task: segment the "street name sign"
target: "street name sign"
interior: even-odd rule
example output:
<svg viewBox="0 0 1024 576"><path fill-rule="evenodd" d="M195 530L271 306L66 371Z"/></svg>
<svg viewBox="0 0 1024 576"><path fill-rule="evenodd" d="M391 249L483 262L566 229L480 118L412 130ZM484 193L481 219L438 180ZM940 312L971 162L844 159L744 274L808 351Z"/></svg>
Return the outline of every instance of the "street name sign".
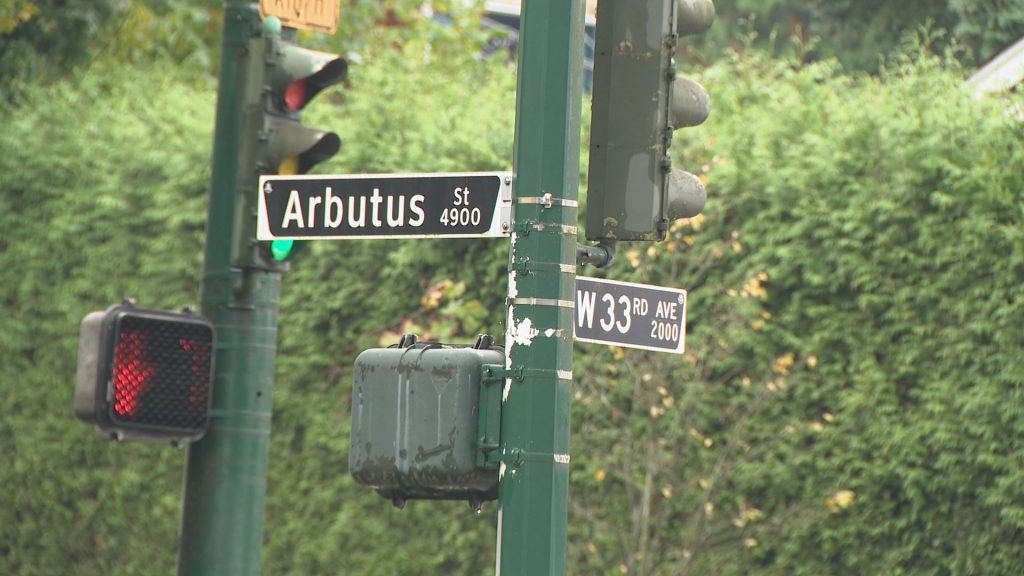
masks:
<svg viewBox="0 0 1024 576"><path fill-rule="evenodd" d="M259 7L260 17L264 19L270 16L275 16L280 19L283 25L292 28L310 30L331 34L336 31L339 14L339 0L260 0Z"/></svg>
<svg viewBox="0 0 1024 576"><path fill-rule="evenodd" d="M641 349L682 354L684 350L686 297L686 290L578 276L576 280L576 292L574 334L576 340Z"/></svg>
<svg viewBox="0 0 1024 576"><path fill-rule="evenodd" d="M499 237L510 235L512 195L512 172L481 172L471 173L382 174L274 176L262 176L260 182L257 239L262 240L286 239L307 240L344 239Z"/></svg>

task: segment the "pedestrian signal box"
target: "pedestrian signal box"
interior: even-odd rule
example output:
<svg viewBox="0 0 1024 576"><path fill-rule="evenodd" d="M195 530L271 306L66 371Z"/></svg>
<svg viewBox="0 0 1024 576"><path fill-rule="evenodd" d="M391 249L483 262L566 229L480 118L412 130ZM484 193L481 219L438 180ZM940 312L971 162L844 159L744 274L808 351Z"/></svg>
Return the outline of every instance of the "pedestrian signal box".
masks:
<svg viewBox="0 0 1024 576"><path fill-rule="evenodd" d="M416 342L415 336L405 335L398 346L366 350L355 361L351 438L349 458L350 471L356 481L372 487L400 508L410 499L466 500L477 510L485 500L497 499L498 473L497 453L503 378L492 378L505 364L503 348L492 346L490 336L481 336L474 346L456 346L432 342Z"/></svg>
<svg viewBox="0 0 1024 576"><path fill-rule="evenodd" d="M99 433L117 440L128 439L172 442L176 444L197 440L206 432L211 404L214 355L214 328L208 320L195 314L143 309L129 304L122 304L86 315L81 324L74 410L78 419L95 424Z"/></svg>

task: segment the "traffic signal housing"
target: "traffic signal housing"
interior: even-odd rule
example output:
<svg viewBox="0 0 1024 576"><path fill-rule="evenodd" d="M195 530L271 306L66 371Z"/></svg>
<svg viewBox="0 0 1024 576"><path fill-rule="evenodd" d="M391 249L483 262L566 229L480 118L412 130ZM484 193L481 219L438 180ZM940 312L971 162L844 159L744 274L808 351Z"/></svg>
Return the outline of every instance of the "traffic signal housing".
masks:
<svg viewBox="0 0 1024 576"><path fill-rule="evenodd" d="M669 151L674 128L699 125L706 119L710 108L708 94L699 83L676 76L674 55L679 35L703 33L710 25L715 14L712 0L602 0L597 7L592 115L586 225L586 235L589 240L663 240L672 220L695 216L703 209L706 193L702 182L694 175L672 168Z"/></svg>
<svg viewBox="0 0 1024 576"><path fill-rule="evenodd" d="M282 39L280 22L275 16L263 21L260 34L251 39L246 56L249 60L244 68L244 113L240 157L239 192L241 199L236 226L234 260L235 266L277 271L286 270L286 264L303 243L284 240L261 242L256 239L256 218L258 207L259 177L263 175L298 175L308 173L313 167L335 155L340 149L340 138L334 132L307 127L302 124L301 112L320 92L346 80L348 68L347 61L339 56L302 47Z"/></svg>
<svg viewBox="0 0 1024 576"><path fill-rule="evenodd" d="M74 411L79 419L95 425L99 433L118 440L128 439L170 442L176 444L197 440L206 433L212 398L215 334L214 326L203 317L190 313L179 313L139 308L127 303L87 314L81 322Z"/></svg>
<svg viewBox="0 0 1024 576"><path fill-rule="evenodd" d="M349 460L350 473L357 482L375 488L379 494L401 507L410 499L467 500L474 509L479 509L483 502L497 498L498 478L497 450L499 445L502 385L505 381L501 374L505 361L503 348L492 345L491 336L481 336L472 347L417 341L413 335L406 335L398 346L365 350L355 361Z"/></svg>

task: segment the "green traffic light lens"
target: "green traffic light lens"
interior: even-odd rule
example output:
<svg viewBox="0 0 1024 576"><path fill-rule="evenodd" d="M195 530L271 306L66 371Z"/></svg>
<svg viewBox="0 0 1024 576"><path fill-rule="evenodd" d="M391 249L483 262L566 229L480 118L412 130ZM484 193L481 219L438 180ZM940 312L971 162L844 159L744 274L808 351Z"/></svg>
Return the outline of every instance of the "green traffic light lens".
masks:
<svg viewBox="0 0 1024 576"><path fill-rule="evenodd" d="M270 249L272 257L277 261L285 261L291 254L294 247L294 240L288 239L279 239L271 241Z"/></svg>

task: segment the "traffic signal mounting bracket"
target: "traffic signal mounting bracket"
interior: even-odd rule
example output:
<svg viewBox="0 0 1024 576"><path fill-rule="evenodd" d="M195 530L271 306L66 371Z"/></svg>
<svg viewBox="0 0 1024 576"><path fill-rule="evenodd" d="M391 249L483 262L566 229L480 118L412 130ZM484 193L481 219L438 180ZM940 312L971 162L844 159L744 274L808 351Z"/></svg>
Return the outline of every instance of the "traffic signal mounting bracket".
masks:
<svg viewBox="0 0 1024 576"><path fill-rule="evenodd" d="M502 399L503 389L506 379L522 381L524 372L521 366L508 369L501 365L486 364L481 366L481 382L478 413L478 438L477 465L482 468L497 468L500 464L500 455L499 451L502 409Z"/></svg>

